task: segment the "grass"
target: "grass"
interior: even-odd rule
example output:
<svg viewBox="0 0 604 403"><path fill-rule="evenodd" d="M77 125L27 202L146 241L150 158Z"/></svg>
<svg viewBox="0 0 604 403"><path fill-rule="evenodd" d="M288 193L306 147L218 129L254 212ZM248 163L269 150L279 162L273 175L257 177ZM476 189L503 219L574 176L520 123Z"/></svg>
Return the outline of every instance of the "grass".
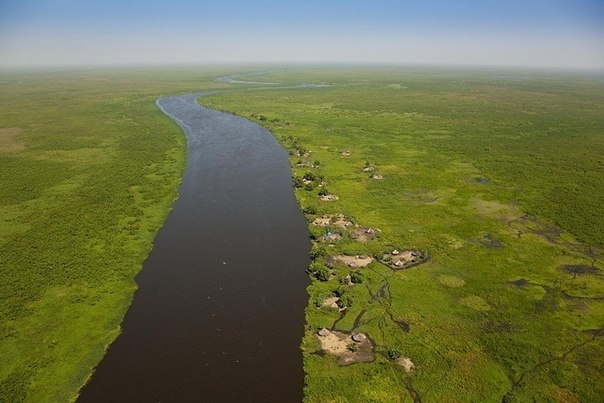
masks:
<svg viewBox="0 0 604 403"><path fill-rule="evenodd" d="M0 73L0 169L0 381L0 401L13 402L68 401L73 399L120 330L119 325L136 288L134 278L151 248L154 235L162 224L175 198L185 162L185 144L182 130L155 107L155 100L162 95L225 86L214 82L218 74L207 69L127 70Z"/></svg>
<svg viewBox="0 0 604 403"><path fill-rule="evenodd" d="M326 88L228 93L201 99L203 104L249 117L268 127L291 153L294 176L301 177L309 171L324 178L328 191L338 196L338 201L319 202L317 183L295 189L298 200L308 214L310 233L320 236L324 231L310 223L317 215L343 213L358 225L380 229L378 239L361 245L346 236L332 247L324 246L327 255L360 253L374 255L393 248L429 251L430 261L413 269L395 271L375 262L362 270L364 282L344 289L352 303L343 316L336 310L320 307L324 298L342 290L341 280L350 272L346 267L333 267L331 281L314 281L308 289L310 296L303 347L306 378L305 396L308 402L380 401L598 401L604 393L603 363L604 289L602 258L604 214L601 202L604 195L604 136L604 84L590 76L529 72L509 74L492 71L466 72L385 68L381 69L313 70L272 74L267 81L285 83L314 82L336 84ZM367 333L377 345L375 362L339 367L333 357L314 354L320 348L314 334L322 327ZM386 356L394 348L414 362L416 370L408 374ZM570 272L567 264L597 268ZM314 261L324 265L327 258L319 253ZM383 179L370 179L373 174L383 175ZM370 165L374 172L362 171Z"/></svg>
<svg viewBox="0 0 604 403"><path fill-rule="evenodd" d="M290 84L308 82L336 84L325 88L266 91L240 91L203 98L202 103L249 117L268 127L291 153L294 175L299 178L310 172L326 181L326 189L340 198L334 202L319 202L317 181L296 189L296 196L308 215L310 232L320 237L325 231L310 223L317 215L343 213L358 225L379 229L377 239L361 245L344 232L343 240L315 255L315 264L326 267L326 256L343 253L376 255L393 248L428 251L430 261L411 269L394 271L376 262L360 270L363 282L350 287L339 283L351 270L343 266L328 267L329 281L312 281L303 342L307 401L527 401L598 401L604 393L603 367L604 285L602 276L604 156L604 87L590 76L480 71L465 72L409 69L310 69L256 76L252 80ZM154 101L162 95L218 88L246 88L213 81L220 76L245 73L245 68L178 69L0 73L0 396L0 402L72 401L118 332L120 322L136 288L134 278L174 200L184 165L184 138L179 128L156 108ZM366 332L376 344L376 361L340 368L332 357L315 354L319 346L314 334L320 327ZM344 315L320 305L336 291L351 304ZM387 357L389 351L399 351L417 366L409 375Z"/></svg>

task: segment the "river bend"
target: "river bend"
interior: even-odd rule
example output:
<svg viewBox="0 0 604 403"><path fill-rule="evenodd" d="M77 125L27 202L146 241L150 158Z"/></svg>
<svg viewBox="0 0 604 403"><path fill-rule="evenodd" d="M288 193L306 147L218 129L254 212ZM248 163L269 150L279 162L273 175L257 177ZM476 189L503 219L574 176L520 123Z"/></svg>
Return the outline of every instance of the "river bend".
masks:
<svg viewBox="0 0 604 403"><path fill-rule="evenodd" d="M286 152L266 129L243 118L202 107L196 101L201 94L190 94L159 99L157 105L181 126L186 133L188 150L187 165L179 191L179 198L155 239L153 249L136 279L139 288L122 324L123 330L97 368L91 380L82 390L79 400L83 402L184 401L233 402L298 402L302 400L303 370L300 344L304 329L304 310L307 303L306 291L309 242L306 223L293 195L290 166Z"/></svg>

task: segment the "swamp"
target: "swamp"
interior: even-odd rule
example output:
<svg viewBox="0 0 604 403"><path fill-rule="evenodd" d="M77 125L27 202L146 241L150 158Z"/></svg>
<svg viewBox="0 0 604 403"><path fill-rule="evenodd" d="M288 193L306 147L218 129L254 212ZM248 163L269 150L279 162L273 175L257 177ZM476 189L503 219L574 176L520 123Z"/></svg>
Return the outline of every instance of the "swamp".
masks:
<svg viewBox="0 0 604 403"><path fill-rule="evenodd" d="M0 85L0 278L0 395L4 401L73 401L117 335L138 284L134 280L177 196L186 162L185 138L180 128L157 108L154 101L167 95L229 89L197 101L207 107L239 115L266 127L289 153L294 193L307 221L311 241L308 296L301 346L305 373L304 399L308 402L491 401L598 401L604 394L604 158L604 80L590 73L401 67L311 67L271 70L271 74L245 74L269 69L258 67L130 69L3 73ZM346 356L362 351L364 359L345 365L322 348L321 337L346 340ZM237 76L237 83L219 78Z"/></svg>

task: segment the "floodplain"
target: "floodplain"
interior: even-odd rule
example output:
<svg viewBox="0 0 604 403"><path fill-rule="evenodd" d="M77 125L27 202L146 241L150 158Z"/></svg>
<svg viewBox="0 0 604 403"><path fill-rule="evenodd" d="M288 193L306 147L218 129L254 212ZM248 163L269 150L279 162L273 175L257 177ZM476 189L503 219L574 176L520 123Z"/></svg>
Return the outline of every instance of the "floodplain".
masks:
<svg viewBox="0 0 604 403"><path fill-rule="evenodd" d="M315 279L308 290L310 299L306 312L306 334L302 346L305 356L307 402L378 401L597 401L604 393L604 286L602 254L604 243L604 159L604 86L597 76L531 71L502 72L485 70L459 71L383 68L379 69L309 70L269 75L267 81L291 84L303 82L333 84L322 89L231 92L202 99L203 105L243 115L264 125L289 149L297 198L307 217L314 244L309 274ZM330 332L367 335L374 345L374 361L344 365L320 347ZM379 260L405 253L427 256L418 265L398 268ZM350 264L337 264L340 255L352 257ZM369 257L375 258L363 267L354 262ZM360 348L351 342L350 353Z"/></svg>
<svg viewBox="0 0 604 403"><path fill-rule="evenodd" d="M134 279L174 201L185 164L185 140L180 128L157 109L155 99L168 95L215 89L234 90L199 100L203 105L241 115L268 128L290 153L294 190L307 219L313 245L304 340L305 399L309 402L337 401L598 401L604 393L604 285L602 255L604 229L604 84L600 75L530 71L454 70L413 67L288 69L246 76L250 68L212 68L4 73L0 77L0 299L0 396L7 401L72 401L116 336L136 288ZM346 357L362 356L355 362L343 362L322 347L325 337L346 341ZM251 90L265 80L268 88L307 83L330 85L318 88ZM254 83L241 84L216 81L227 75Z"/></svg>
<svg viewBox="0 0 604 403"><path fill-rule="evenodd" d="M134 278L151 249L153 240L175 200L185 163L185 140L181 129L157 108L155 101L163 95L197 90L203 81L205 88L225 86L214 82L218 76L205 69L88 70L4 72L0 74L0 292L0 401L61 402L73 400L103 356L106 348L120 334L120 324L136 289Z"/></svg>

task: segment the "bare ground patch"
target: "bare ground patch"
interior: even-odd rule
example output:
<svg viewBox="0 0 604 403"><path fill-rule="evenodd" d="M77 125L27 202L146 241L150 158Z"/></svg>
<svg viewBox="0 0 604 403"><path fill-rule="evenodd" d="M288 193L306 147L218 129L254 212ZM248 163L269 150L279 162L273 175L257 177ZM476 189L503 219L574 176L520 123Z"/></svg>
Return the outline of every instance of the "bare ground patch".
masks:
<svg viewBox="0 0 604 403"><path fill-rule="evenodd" d="M371 263L374 259L371 257L364 255L346 256L348 255L336 255L329 259L330 263L337 264L341 264L352 268L356 268L365 267Z"/></svg>
<svg viewBox="0 0 604 403"><path fill-rule="evenodd" d="M322 304L323 307L326 307L334 309L340 309L339 305L337 303L340 299L339 297L333 296L325 299Z"/></svg>
<svg viewBox="0 0 604 403"><path fill-rule="evenodd" d="M351 220L350 220L345 216L341 214L339 214L334 217L332 221L334 226L335 226L346 229L352 226L353 224Z"/></svg>
<svg viewBox="0 0 604 403"><path fill-rule="evenodd" d="M342 214L337 214L333 215L329 214L325 214L320 217L316 218L313 222L313 224L324 227L332 225L338 227L345 229L349 228L353 225L352 221Z"/></svg>
<svg viewBox="0 0 604 403"><path fill-rule="evenodd" d="M372 240L376 238L376 230L372 228L360 227L362 228L355 229L351 234L351 238L359 242L366 242Z"/></svg>
<svg viewBox="0 0 604 403"><path fill-rule="evenodd" d="M340 242L343 238L343 237L340 233L334 232L328 232L328 233L322 236L318 239L319 242L326 243L330 244Z"/></svg>
<svg viewBox="0 0 604 403"><path fill-rule="evenodd" d="M370 362L374 361L374 357L373 346L370 339L362 333L346 333L322 329L318 331L316 336L321 344L321 350L328 354L338 358L338 364L342 366L363 362Z"/></svg>
<svg viewBox="0 0 604 403"><path fill-rule="evenodd" d="M379 261L384 264L393 269L403 269L413 267L422 263L428 260L428 256L427 253L417 250L401 250L396 249L384 253L382 257Z"/></svg>
<svg viewBox="0 0 604 403"><path fill-rule="evenodd" d="M402 366L406 373L410 373L411 372L415 369L415 365L409 358L405 357L401 358L400 358L396 361L398 365Z"/></svg>
<svg viewBox="0 0 604 403"><path fill-rule="evenodd" d="M314 225L322 226L323 227L327 226L331 224L331 215L323 215L323 216L316 218L313 222Z"/></svg>
<svg viewBox="0 0 604 403"><path fill-rule="evenodd" d="M328 202L335 201L339 199L339 197L333 194L325 194L327 195L323 195L319 196L319 197L321 201Z"/></svg>

